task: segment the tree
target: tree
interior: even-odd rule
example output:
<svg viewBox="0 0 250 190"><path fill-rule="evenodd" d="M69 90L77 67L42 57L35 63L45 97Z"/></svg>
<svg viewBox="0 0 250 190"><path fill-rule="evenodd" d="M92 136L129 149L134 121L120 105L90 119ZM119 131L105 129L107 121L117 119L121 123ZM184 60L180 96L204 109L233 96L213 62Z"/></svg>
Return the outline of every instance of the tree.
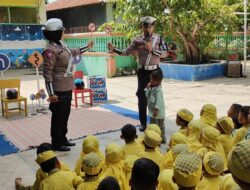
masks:
<svg viewBox="0 0 250 190"><path fill-rule="evenodd" d="M188 64L197 64L201 63L204 48L208 46L210 42L214 39L215 35L223 31L230 32L234 30L238 22L237 16L233 13L237 7L235 4L227 5L224 0L146 0L117 0L115 14L117 18L121 17L124 22L117 24L112 23L116 31L126 33L129 38L139 33L140 32L139 25L139 18L148 15L156 17L158 19L156 31L165 37L170 37L179 44L185 54L186 62ZM163 12L168 10L168 14Z"/></svg>

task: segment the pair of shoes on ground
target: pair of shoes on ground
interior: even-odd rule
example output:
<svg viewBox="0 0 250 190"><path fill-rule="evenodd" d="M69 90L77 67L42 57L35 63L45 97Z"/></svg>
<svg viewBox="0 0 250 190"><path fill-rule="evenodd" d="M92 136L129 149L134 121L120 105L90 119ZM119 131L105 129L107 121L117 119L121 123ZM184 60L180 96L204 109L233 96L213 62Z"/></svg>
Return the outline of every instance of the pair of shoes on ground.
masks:
<svg viewBox="0 0 250 190"><path fill-rule="evenodd" d="M64 144L65 145L54 147L55 152L56 151L62 151L63 152L72 150L69 148L69 147L77 145L75 143L68 141Z"/></svg>

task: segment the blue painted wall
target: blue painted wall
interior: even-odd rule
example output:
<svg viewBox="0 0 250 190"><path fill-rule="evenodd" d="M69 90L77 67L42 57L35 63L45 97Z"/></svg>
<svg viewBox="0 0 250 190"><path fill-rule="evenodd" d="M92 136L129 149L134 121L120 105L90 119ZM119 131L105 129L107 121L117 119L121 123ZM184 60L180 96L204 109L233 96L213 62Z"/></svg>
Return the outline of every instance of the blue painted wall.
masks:
<svg viewBox="0 0 250 190"><path fill-rule="evenodd" d="M0 41L19 41L28 40L32 41L39 40L43 40L44 38L44 37L41 30L42 26L43 25L34 25L8 24L0 24Z"/></svg>
<svg viewBox="0 0 250 190"><path fill-rule="evenodd" d="M165 63L161 63L160 66L163 72L164 78L179 80L192 81L204 80L219 77L225 76L225 68L226 68L224 63L203 64L201 65L191 65L177 64Z"/></svg>

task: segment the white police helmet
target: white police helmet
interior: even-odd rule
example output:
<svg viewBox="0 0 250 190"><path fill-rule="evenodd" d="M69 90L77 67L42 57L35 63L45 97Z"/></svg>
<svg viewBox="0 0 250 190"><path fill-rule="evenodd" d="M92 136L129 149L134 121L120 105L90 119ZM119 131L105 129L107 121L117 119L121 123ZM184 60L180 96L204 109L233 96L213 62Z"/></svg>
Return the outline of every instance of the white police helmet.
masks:
<svg viewBox="0 0 250 190"><path fill-rule="evenodd" d="M43 28L42 26L42 30L52 31L65 30L64 26L63 28L63 23L61 19L56 18L53 18L49 19L45 24Z"/></svg>

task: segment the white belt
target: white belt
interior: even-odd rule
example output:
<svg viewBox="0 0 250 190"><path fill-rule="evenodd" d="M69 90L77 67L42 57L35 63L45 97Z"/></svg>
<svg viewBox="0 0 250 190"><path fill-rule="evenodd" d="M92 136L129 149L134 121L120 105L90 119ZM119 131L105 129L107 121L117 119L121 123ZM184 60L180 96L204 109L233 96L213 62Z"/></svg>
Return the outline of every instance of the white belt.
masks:
<svg viewBox="0 0 250 190"><path fill-rule="evenodd" d="M144 65L139 65L139 69L152 70L154 70L158 68L160 66L156 65L150 65L146 66Z"/></svg>

